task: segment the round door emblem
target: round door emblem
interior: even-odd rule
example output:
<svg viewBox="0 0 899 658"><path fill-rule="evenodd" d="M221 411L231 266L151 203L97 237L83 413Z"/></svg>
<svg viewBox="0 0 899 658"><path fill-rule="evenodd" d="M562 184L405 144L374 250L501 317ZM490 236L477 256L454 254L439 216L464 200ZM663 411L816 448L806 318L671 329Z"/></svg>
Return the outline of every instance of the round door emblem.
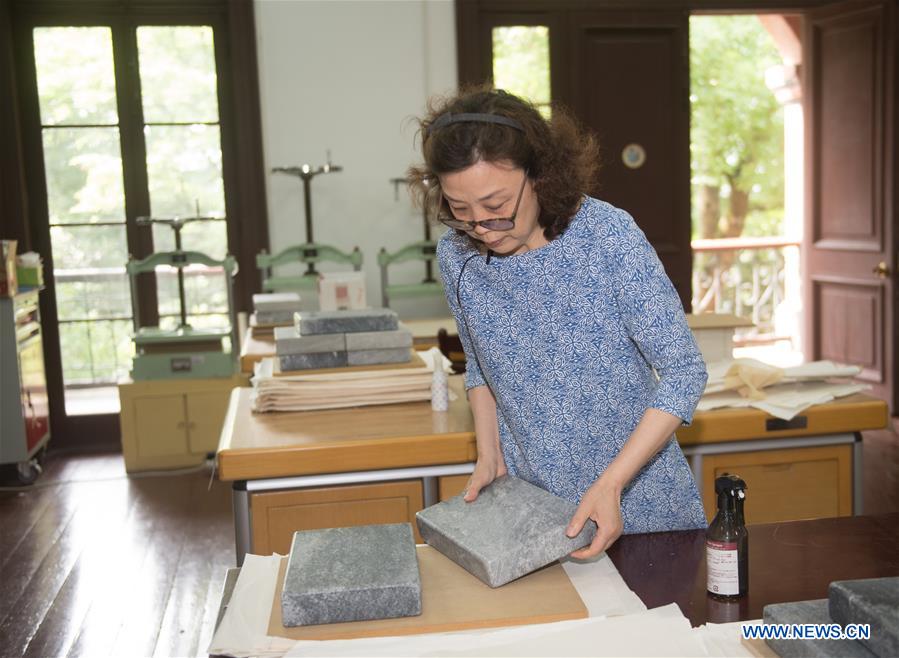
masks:
<svg viewBox="0 0 899 658"><path fill-rule="evenodd" d="M623 148L622 153L622 161L628 168L635 169L642 167L646 160L646 151L640 144L634 143L630 143Z"/></svg>

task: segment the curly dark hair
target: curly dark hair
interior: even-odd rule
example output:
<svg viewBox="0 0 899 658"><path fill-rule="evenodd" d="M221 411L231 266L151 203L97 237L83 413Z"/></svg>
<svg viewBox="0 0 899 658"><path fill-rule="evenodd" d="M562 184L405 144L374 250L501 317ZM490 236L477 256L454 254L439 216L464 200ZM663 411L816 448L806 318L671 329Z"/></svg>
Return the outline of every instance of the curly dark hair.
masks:
<svg viewBox="0 0 899 658"><path fill-rule="evenodd" d="M578 209L584 194L594 187L599 166L599 149L596 137L583 129L563 107L553 105L551 120L545 119L534 105L510 93L483 85L464 89L454 96L433 98L429 103L427 115L419 121L424 165L409 167L407 179L417 203L426 204L429 189L433 192L437 176L463 170L479 161L493 162L508 161L527 171L538 198L541 211L538 221L547 239L552 240L564 232ZM445 113L479 113L503 116L518 122L524 130L497 123L475 122L452 123L429 133L429 127Z"/></svg>

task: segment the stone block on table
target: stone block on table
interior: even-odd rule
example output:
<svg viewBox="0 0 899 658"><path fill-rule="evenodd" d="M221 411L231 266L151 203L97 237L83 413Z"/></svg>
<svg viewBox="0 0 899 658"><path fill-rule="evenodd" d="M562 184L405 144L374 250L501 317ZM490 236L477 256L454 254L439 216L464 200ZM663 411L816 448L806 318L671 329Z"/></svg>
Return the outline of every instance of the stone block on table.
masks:
<svg viewBox="0 0 899 658"><path fill-rule="evenodd" d="M398 329L390 331L354 332L346 334L346 350L351 351L373 350L407 348L411 348L413 344L412 332L400 324Z"/></svg>
<svg viewBox="0 0 899 658"><path fill-rule="evenodd" d="M306 354L328 352L339 352L346 351L346 345L345 334L338 333L301 336L296 333L296 328L292 325L284 327L275 327L274 332L276 354L280 356L295 354Z"/></svg>
<svg viewBox="0 0 899 658"><path fill-rule="evenodd" d="M300 312L295 314L294 321L298 334L302 336L319 334L388 331L395 331L398 327L398 320L396 312L386 308L328 311Z"/></svg>
<svg viewBox="0 0 899 658"><path fill-rule="evenodd" d="M410 362L411 357L411 352L409 347L394 349L381 349L350 351L347 352L347 365L352 366L375 365Z"/></svg>
<svg viewBox="0 0 899 658"><path fill-rule="evenodd" d="M767 638L764 642L782 658L804 658L814 656L824 658L875 658L873 654L858 640L796 638L784 639ZM834 623L829 614L828 599L815 600L790 603L768 604L763 609L763 623L768 624L784 624L788 625L823 624L828 625Z"/></svg>
<svg viewBox="0 0 899 658"><path fill-rule="evenodd" d="M253 295L253 305L256 312L288 311L292 313L301 310L301 297L299 293L291 292L281 292L279 293L258 293Z"/></svg>
<svg viewBox="0 0 899 658"><path fill-rule="evenodd" d="M848 624L870 624L870 638L860 640L877 656L899 656L899 576L858 580L836 581L829 585L829 613L833 621L844 626Z"/></svg>
<svg viewBox="0 0 899 658"><path fill-rule="evenodd" d="M404 523L299 531L294 534L281 595L282 622L285 627L413 616L421 614L421 584L411 524Z"/></svg>
<svg viewBox="0 0 899 658"><path fill-rule="evenodd" d="M475 501L467 504L460 495L417 512L416 518L420 532L426 542L491 587L498 587L557 560L589 544L595 533L596 525L590 520L575 538L566 537L565 530L576 509L574 504L523 480L508 475L499 478L482 490Z"/></svg>
<svg viewBox="0 0 899 658"><path fill-rule="evenodd" d="M333 352L327 352L303 354L291 354L280 356L280 368L282 372L324 368L337 368L347 366L347 353L344 351L335 351Z"/></svg>

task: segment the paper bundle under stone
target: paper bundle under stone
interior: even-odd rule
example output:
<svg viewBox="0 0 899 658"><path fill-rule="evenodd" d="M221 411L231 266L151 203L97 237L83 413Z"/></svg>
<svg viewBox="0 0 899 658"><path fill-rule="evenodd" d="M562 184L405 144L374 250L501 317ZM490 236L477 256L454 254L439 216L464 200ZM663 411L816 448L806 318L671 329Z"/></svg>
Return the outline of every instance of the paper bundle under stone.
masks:
<svg viewBox="0 0 899 658"><path fill-rule="evenodd" d="M397 314L389 309L365 309L344 311L296 313L294 326L275 328L276 351L282 372L312 369L403 363L410 362L413 339L411 331L398 323Z"/></svg>
<svg viewBox="0 0 899 658"><path fill-rule="evenodd" d="M252 409L256 412L302 411L421 401L429 400L435 355L445 371L449 366L447 361L435 347L418 360L419 365L406 365L379 369L340 371L322 373L274 375L274 359L263 359L257 364L253 382Z"/></svg>
<svg viewBox="0 0 899 658"><path fill-rule="evenodd" d="M259 326L283 325L284 326L293 324L295 314L301 311L301 298L299 294L294 292L283 292L279 293L262 293L253 295L254 314L255 324Z"/></svg>
<svg viewBox="0 0 899 658"><path fill-rule="evenodd" d="M506 475L481 490L475 502L465 502L462 495L424 509L416 514L419 531L426 542L491 587L498 587L559 559L589 544L595 534L596 526L590 519L575 538L566 537L565 530L577 507L573 504L523 480Z"/></svg>
<svg viewBox="0 0 899 658"><path fill-rule="evenodd" d="M281 596L282 624L287 627L421 615L421 583L411 524L403 523L300 531L294 534Z"/></svg>

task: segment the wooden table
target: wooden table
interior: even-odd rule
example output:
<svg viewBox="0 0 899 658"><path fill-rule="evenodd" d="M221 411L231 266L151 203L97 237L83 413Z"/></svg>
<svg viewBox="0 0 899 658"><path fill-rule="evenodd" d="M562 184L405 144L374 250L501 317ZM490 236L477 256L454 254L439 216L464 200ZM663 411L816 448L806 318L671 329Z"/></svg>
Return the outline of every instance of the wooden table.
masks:
<svg viewBox="0 0 899 658"><path fill-rule="evenodd" d="M219 479L233 482L238 564L246 552L287 551L291 529L377 522L414 521L415 512L461 491L477 457L472 417L464 395L462 377L450 377L450 385L459 395L446 412L433 412L427 402L324 411L252 414L249 389L233 390L217 454ZM786 425L755 409L721 410L697 413L692 426L678 431L678 439L690 461L708 511L714 510L713 479L724 470L752 475L747 503L748 522L766 521L771 509L785 509L789 519L847 515L860 512L860 431L884 427L888 419L885 402L861 395L811 408Z"/></svg>
<svg viewBox="0 0 899 658"><path fill-rule="evenodd" d="M695 627L707 622L720 623L761 618L764 605L826 598L829 583L836 580L899 576L899 512L887 515L842 517L749 526L749 592L736 602L721 602L707 595L704 530L622 536L607 552L625 581L649 608L676 602Z"/></svg>

